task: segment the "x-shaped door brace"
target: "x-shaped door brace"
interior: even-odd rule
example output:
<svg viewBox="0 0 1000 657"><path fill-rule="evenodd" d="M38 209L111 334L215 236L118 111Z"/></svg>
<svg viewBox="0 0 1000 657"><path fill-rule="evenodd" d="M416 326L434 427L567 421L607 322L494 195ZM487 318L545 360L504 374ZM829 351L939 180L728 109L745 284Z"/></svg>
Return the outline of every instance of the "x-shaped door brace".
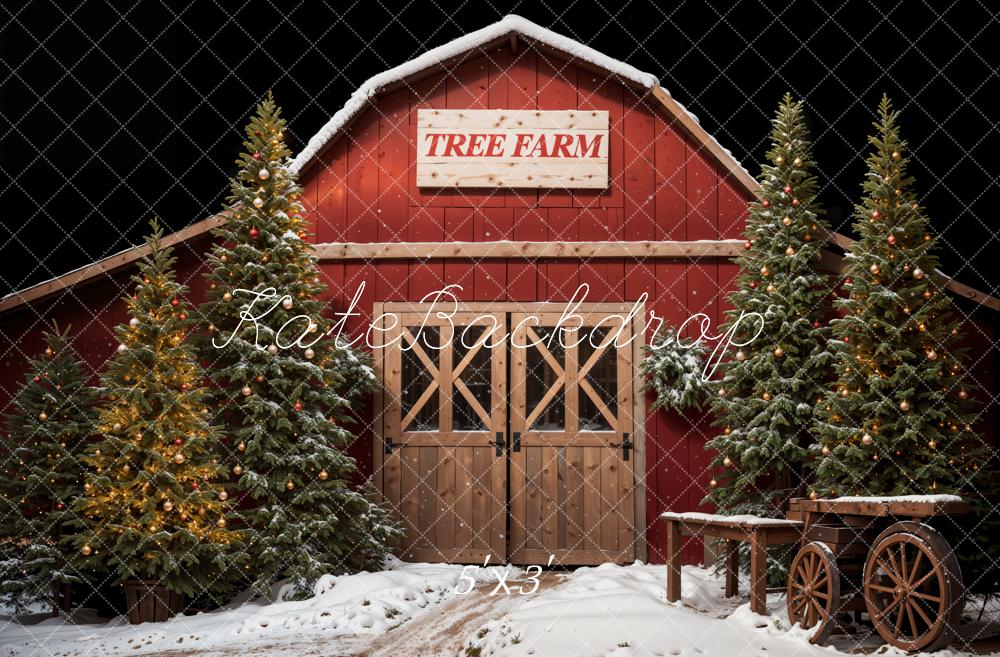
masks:
<svg viewBox="0 0 1000 657"><path fill-rule="evenodd" d="M408 328L404 327L401 332L403 337L431 376L430 383L401 422L401 431L405 431L409 426L440 385L440 372ZM491 423L491 417L461 379L460 376L483 346L484 342L480 341L465 355L458 365L453 368L451 375L453 387L459 391L473 409L479 416L488 428ZM452 349L451 344L444 348Z"/></svg>
<svg viewBox="0 0 1000 657"><path fill-rule="evenodd" d="M531 326L525 326L526 331L533 344L556 375L556 379L540 400L538 404L525 420L525 427L531 427L566 382L566 375L564 369ZM611 427L617 427L618 420L587 379L587 375L610 345L614 341L603 344L594 350L584 365L580 368L575 382L591 399L608 422Z"/></svg>

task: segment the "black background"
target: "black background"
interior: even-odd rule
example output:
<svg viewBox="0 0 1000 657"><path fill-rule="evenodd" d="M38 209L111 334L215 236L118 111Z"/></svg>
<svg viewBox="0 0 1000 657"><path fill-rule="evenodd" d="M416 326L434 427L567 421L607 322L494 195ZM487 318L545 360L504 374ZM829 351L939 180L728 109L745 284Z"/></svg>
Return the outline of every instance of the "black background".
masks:
<svg viewBox="0 0 1000 657"><path fill-rule="evenodd" d="M513 12L658 76L665 87L699 116L704 126L756 174L776 102L786 90L808 100L823 186L821 196L836 229L850 234L851 203L858 195L868 132L880 94L888 92L901 110L918 186L944 244L943 269L964 282L997 295L997 172L1000 21L980 3L868 2L712 3L690 0L589 3L461 3L415 2L393 8L377 0L350 2L219 2L63 3L35 0L23 7L11 2L0 10L0 187L2 291L7 292L56 276L137 243L155 214L173 231L205 217L221 208L247 116L270 88L290 119L291 146L297 151L366 78Z"/></svg>

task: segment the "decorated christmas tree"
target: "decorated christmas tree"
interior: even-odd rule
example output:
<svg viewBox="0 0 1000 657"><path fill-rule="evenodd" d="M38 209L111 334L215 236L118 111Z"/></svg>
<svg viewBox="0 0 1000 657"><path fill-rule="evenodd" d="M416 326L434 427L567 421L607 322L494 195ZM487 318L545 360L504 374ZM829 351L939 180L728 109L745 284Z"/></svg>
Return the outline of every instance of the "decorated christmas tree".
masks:
<svg viewBox="0 0 1000 657"><path fill-rule="evenodd" d="M959 492L968 488L982 455L981 444L972 427L971 384L960 343L960 324L949 297L934 274L938 266L936 242L907 170L906 143L901 139L895 113L886 97L881 100L863 186L864 198L856 207L854 228L859 237L847 257L846 296L835 301L843 316L833 322L836 377L818 406L819 411L815 493L819 495L885 495Z"/></svg>
<svg viewBox="0 0 1000 657"><path fill-rule="evenodd" d="M817 269L828 230L814 206L816 188L810 139L805 120L803 103L784 96L773 123L768 161L762 168L760 201L750 204L746 233L745 253L738 257L739 272L723 330L732 330L735 353L723 364L710 407L723 431L706 445L717 453L712 464L721 470L711 482L708 500L727 512L773 516L782 514L784 500L799 490L803 464L809 453L814 404L826 381L831 356L825 349L824 333L830 287L829 278Z"/></svg>
<svg viewBox="0 0 1000 657"><path fill-rule="evenodd" d="M97 391L88 384L89 370L80 360L72 345L69 331L54 326L42 335L46 346L42 355L29 360L26 377L12 401L12 410L6 418L2 485L4 554L0 562L0 594L8 605L20 610L29 604L50 598L56 585L81 582L80 574L70 563L66 534L75 515L69 508L82 490L82 463L79 458L95 428Z"/></svg>
<svg viewBox="0 0 1000 657"><path fill-rule="evenodd" d="M81 496L74 505L82 526L73 539L82 566L109 569L121 580L137 579L158 580L171 591L196 596L223 582L234 564L231 555L237 535L227 526L228 494L222 483L225 468L213 457L220 434L211 425L200 368L188 337L193 321L183 296L187 288L174 279L172 249L161 247L162 230L153 222L153 235L146 240L152 251L140 262L134 295L127 299L130 322L115 329L120 344L101 378L101 391L106 401L100 412L97 428L102 440L91 445L84 459L89 467Z"/></svg>
<svg viewBox="0 0 1000 657"><path fill-rule="evenodd" d="M283 133L285 123L271 96L260 104L246 131L245 150L238 160L239 172L232 181L231 213L227 223L214 232L221 239L210 255L207 300L201 309L208 332L200 353L215 383L214 407L229 439L225 457L240 490L240 519L250 530L247 541L253 587L264 594L277 577L290 579L299 595L306 594L319 576L365 566L384 555L386 543L398 534L385 512L354 486L358 465L345 451L355 438L350 429L352 409L372 390L376 380L365 356L325 335L333 323L324 317L324 303L317 298L325 289L307 234L307 221L300 199L302 191L287 168L290 154ZM246 312L258 318L255 322L241 321Z"/></svg>

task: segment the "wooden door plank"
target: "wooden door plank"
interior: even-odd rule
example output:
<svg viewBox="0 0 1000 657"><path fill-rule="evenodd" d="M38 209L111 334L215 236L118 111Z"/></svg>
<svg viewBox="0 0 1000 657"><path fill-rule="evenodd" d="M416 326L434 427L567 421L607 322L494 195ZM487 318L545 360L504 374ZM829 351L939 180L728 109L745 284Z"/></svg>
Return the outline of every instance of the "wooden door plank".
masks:
<svg viewBox="0 0 1000 657"><path fill-rule="evenodd" d="M601 484L601 498L600 549L616 552L618 547L617 523L620 506L617 496L618 488L618 473L621 461L620 457L621 451L605 449L601 455L601 466L600 470Z"/></svg>
<svg viewBox="0 0 1000 657"><path fill-rule="evenodd" d="M404 548L418 547L419 527L420 466L419 457L419 449L403 447L396 451L401 462L401 480L402 484L400 504L404 533L403 544Z"/></svg>
<svg viewBox="0 0 1000 657"><path fill-rule="evenodd" d="M520 556L525 548L526 534L524 526L527 505L526 494L526 448L516 451L512 448L510 454L509 478L510 512L510 551L512 560L520 563ZM526 430L525 421L525 350L526 330L523 321L524 315L516 312L511 314L510 321L514 329L511 337L513 345L522 345L511 349L509 397L510 428L512 432L522 433Z"/></svg>
<svg viewBox="0 0 1000 657"><path fill-rule="evenodd" d="M490 535L490 542L495 556L498 560L506 561L508 556L507 541L507 528L508 470L506 456L500 459L494 458L491 466L492 492L490 508L492 515L488 526L492 528ZM506 454L510 454L507 416L508 410L509 388L507 380L507 349L492 349L491 358L491 394L492 428L494 437L499 432L505 435L508 448ZM506 313L498 313L493 316L505 333L510 329L506 322Z"/></svg>
<svg viewBox="0 0 1000 657"><path fill-rule="evenodd" d="M456 455L455 464L455 517L454 544L456 548L467 550L473 546L473 529L476 525L473 510L475 463L474 453L475 447L467 446L460 446L454 449Z"/></svg>
<svg viewBox="0 0 1000 657"><path fill-rule="evenodd" d="M542 448L542 467L541 482L543 503L540 533L540 542L543 548L553 549L558 548L557 539L558 517L562 514L559 506L558 475L558 466L557 459L563 448L548 446Z"/></svg>
<svg viewBox="0 0 1000 657"><path fill-rule="evenodd" d="M556 450L557 465L556 469L557 489L557 523L555 547L563 549L567 547L568 524L567 509L568 502L567 477L567 451L571 448L564 447Z"/></svg>
<svg viewBox="0 0 1000 657"><path fill-rule="evenodd" d="M472 498L472 544L478 548L489 548L491 541L491 530L494 526L494 513L492 501L493 493L491 485L494 471L493 460L490 448L478 446L470 449L472 455L474 480L474 486Z"/></svg>
<svg viewBox="0 0 1000 657"><path fill-rule="evenodd" d="M600 527L599 523L601 510L600 467L600 456L604 448L594 447L581 448L583 453L584 477L584 484L583 495L584 499L583 528L584 539L582 543L582 550L595 550L600 548Z"/></svg>
<svg viewBox="0 0 1000 657"><path fill-rule="evenodd" d="M585 525L584 516L584 482L583 447L569 446L565 448L566 462L566 505L564 511L564 515L566 519L566 543L564 547L568 549L582 549L582 543Z"/></svg>
<svg viewBox="0 0 1000 657"><path fill-rule="evenodd" d="M436 484L438 473L438 448L429 446L416 448L419 452L419 467L418 471L419 483L419 511L417 528L418 532L417 544L426 547L434 547L432 541L435 534L434 529L438 519L438 508L436 496Z"/></svg>
<svg viewBox="0 0 1000 657"><path fill-rule="evenodd" d="M437 478L436 483L438 514L436 530L436 546L443 549L450 548L461 548L462 546L455 541L456 516L455 509L455 483L456 479L455 466L455 447L440 447L438 451Z"/></svg>
<svg viewBox="0 0 1000 657"><path fill-rule="evenodd" d="M526 548L543 548L540 538L541 523L543 510L543 495L541 478L542 462L542 447L532 447L522 448L526 452L525 477L526 512L523 519L526 535Z"/></svg>

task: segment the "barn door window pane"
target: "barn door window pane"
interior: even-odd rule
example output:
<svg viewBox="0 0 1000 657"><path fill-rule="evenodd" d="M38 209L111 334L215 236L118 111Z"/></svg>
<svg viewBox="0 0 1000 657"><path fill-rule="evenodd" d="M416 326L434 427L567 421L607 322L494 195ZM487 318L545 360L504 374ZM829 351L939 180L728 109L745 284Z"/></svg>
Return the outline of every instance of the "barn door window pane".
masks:
<svg viewBox="0 0 1000 657"><path fill-rule="evenodd" d="M579 396L580 431L610 431L616 429L618 412L617 397L617 352L614 344L603 346L608 340L610 329L602 327L591 330L583 329L580 334L589 336L579 344L579 361L581 369L594 361L581 382Z"/></svg>
<svg viewBox="0 0 1000 657"><path fill-rule="evenodd" d="M403 421L402 431L435 431L439 429L439 395L437 377L437 370L440 365L440 351L426 345L439 345L439 327L424 327L414 344L407 340L403 340L402 348L401 407ZM428 369L428 362L434 370Z"/></svg>
<svg viewBox="0 0 1000 657"><path fill-rule="evenodd" d="M452 360L455 379L453 385L453 431L486 431L489 427L490 413L492 405L491 384L491 353L489 348L479 344L485 331L484 326L474 326L467 330L463 327L456 327Z"/></svg>
<svg viewBox="0 0 1000 657"><path fill-rule="evenodd" d="M539 340L530 338L525 342L530 345L526 349L526 410L528 417L530 430L539 431L564 431L566 426L565 381L564 373L565 365L565 351L557 335L550 341L554 329L550 327L532 327Z"/></svg>

